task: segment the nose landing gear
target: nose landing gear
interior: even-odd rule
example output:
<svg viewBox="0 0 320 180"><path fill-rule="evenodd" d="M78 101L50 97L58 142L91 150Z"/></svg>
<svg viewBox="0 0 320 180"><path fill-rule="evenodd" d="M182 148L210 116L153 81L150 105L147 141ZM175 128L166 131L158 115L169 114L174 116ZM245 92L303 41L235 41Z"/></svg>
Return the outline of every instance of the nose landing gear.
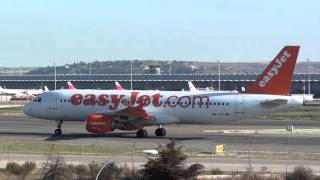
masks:
<svg viewBox="0 0 320 180"><path fill-rule="evenodd" d="M60 135L62 134L61 125L62 127L63 121L58 121L57 124L57 129L55 129L55 135L59 136Z"/></svg>

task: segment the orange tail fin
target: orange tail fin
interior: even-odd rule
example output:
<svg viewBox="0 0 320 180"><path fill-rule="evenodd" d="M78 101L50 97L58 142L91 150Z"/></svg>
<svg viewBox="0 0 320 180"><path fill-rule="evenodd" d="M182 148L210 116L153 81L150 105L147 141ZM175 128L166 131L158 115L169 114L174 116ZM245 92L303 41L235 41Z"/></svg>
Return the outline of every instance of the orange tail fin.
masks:
<svg viewBox="0 0 320 180"><path fill-rule="evenodd" d="M68 88L69 89L76 89L74 85L69 81L67 82Z"/></svg>
<svg viewBox="0 0 320 180"><path fill-rule="evenodd" d="M124 89L120 84L120 83L116 81L115 83L116 87L116 90L124 90Z"/></svg>
<svg viewBox="0 0 320 180"><path fill-rule="evenodd" d="M285 95L288 95L290 90L292 78L300 46L285 46L257 79L254 83L250 85L246 92L246 93L259 94Z"/></svg>

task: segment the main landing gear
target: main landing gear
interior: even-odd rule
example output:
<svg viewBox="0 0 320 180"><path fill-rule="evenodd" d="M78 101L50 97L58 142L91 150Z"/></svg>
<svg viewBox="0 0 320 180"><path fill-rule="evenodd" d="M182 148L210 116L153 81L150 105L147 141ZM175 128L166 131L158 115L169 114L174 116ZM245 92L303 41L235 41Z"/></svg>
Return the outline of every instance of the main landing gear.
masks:
<svg viewBox="0 0 320 180"><path fill-rule="evenodd" d="M63 123L63 121L58 121L57 124L57 129L55 129L55 135L59 136L60 135L62 134L61 126Z"/></svg>
<svg viewBox="0 0 320 180"><path fill-rule="evenodd" d="M146 138L148 135L147 131L145 129L141 129L137 131L136 136L139 138Z"/></svg>
<svg viewBox="0 0 320 180"><path fill-rule="evenodd" d="M166 134L166 129L161 127L161 126L155 130L155 135L158 136L165 136Z"/></svg>
<svg viewBox="0 0 320 180"><path fill-rule="evenodd" d="M145 129L141 129L136 132L136 136L139 138L144 138L148 137L148 134L146 130ZM158 136L165 136L166 134L166 129L161 127L162 126L158 127L155 131L155 135Z"/></svg>

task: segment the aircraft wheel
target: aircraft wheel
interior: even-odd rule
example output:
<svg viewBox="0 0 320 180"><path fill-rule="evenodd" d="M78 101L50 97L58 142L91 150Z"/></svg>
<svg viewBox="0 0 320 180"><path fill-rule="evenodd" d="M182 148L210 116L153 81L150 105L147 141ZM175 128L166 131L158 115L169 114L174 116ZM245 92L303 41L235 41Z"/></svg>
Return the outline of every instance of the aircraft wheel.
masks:
<svg viewBox="0 0 320 180"><path fill-rule="evenodd" d="M166 129L164 128L157 128L155 131L156 136L165 136L166 134Z"/></svg>
<svg viewBox="0 0 320 180"><path fill-rule="evenodd" d="M147 131L143 129L141 129L137 131L136 136L139 138L146 138L148 135Z"/></svg>
<svg viewBox="0 0 320 180"><path fill-rule="evenodd" d="M62 134L62 130L60 129L55 129L55 135L61 135Z"/></svg>

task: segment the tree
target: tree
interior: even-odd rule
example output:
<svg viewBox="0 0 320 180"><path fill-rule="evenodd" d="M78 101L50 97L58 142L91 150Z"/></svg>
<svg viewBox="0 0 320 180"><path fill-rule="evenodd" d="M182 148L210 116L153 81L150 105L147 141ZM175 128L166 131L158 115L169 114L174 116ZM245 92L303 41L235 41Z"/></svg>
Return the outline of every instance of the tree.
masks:
<svg viewBox="0 0 320 180"><path fill-rule="evenodd" d="M202 172L204 167L200 164L194 164L188 167L183 162L189 157L183 153L181 145L177 147L175 141L171 140L166 146L159 145L159 157L154 159L152 158L148 158L148 162L144 165L143 174L143 179L149 180L147 179L160 180L165 179L172 180L189 179L193 179Z"/></svg>
<svg viewBox="0 0 320 180"><path fill-rule="evenodd" d="M66 164L62 156L50 156L48 160L44 167L44 171L42 177L39 179L44 180L59 180L74 179L71 171Z"/></svg>

